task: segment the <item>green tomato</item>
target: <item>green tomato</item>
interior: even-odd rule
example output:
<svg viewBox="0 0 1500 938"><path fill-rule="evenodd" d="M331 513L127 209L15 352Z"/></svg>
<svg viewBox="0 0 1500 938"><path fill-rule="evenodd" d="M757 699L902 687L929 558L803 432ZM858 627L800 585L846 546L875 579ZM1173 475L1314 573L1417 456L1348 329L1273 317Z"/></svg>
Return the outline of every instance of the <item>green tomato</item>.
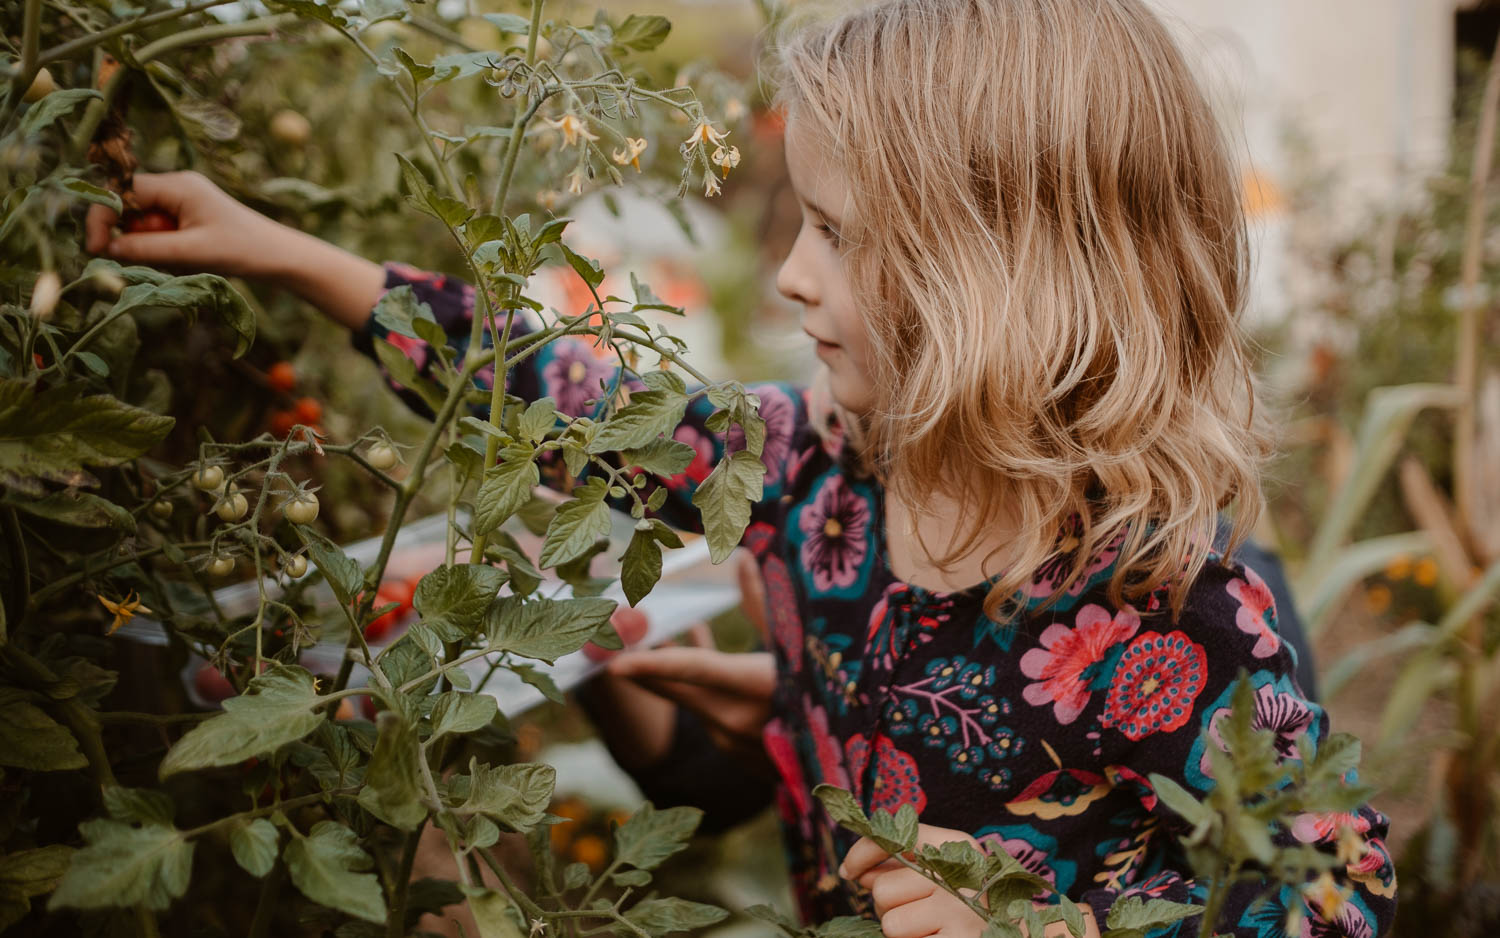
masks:
<svg viewBox="0 0 1500 938"><path fill-rule="evenodd" d="M163 500L159 500L151 503L150 510L153 516L163 521L168 520L172 517L174 509L171 502Z"/></svg>
<svg viewBox="0 0 1500 938"><path fill-rule="evenodd" d="M289 521L295 524L310 524L318 517L320 504L316 496L310 493L300 493L290 498L282 507L283 516Z"/></svg>
<svg viewBox="0 0 1500 938"><path fill-rule="evenodd" d="M366 458L374 468L383 471L393 468L398 463L398 455L395 448L384 442L371 445L367 451Z"/></svg>
<svg viewBox="0 0 1500 938"><path fill-rule="evenodd" d="M297 555L288 559L284 567L284 571L290 578L295 579L302 577L306 574L308 566L307 558L301 555Z"/></svg>
<svg viewBox="0 0 1500 938"><path fill-rule="evenodd" d="M216 491L224 484L224 474L222 469L215 465L202 466L194 475L192 481L194 486L203 491Z"/></svg>
<svg viewBox="0 0 1500 938"><path fill-rule="evenodd" d="M216 577L222 577L232 573L235 567L235 563L232 557L225 555L215 555L208 563L206 569L209 574Z"/></svg>
<svg viewBox="0 0 1500 938"><path fill-rule="evenodd" d="M214 510L220 519L226 522L232 522L237 521L244 517L248 510L248 502L246 496L240 493L232 493L219 502Z"/></svg>

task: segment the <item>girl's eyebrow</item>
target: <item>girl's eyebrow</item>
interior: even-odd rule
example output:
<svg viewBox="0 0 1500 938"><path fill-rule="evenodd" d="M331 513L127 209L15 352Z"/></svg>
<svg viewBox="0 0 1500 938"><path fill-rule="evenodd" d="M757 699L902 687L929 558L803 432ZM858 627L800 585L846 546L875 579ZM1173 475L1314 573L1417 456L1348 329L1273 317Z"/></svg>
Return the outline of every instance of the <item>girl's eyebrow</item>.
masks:
<svg viewBox="0 0 1500 938"><path fill-rule="evenodd" d="M799 195L798 197L806 206L825 220L836 226L840 224L839 219L834 215L825 210L809 199Z"/></svg>

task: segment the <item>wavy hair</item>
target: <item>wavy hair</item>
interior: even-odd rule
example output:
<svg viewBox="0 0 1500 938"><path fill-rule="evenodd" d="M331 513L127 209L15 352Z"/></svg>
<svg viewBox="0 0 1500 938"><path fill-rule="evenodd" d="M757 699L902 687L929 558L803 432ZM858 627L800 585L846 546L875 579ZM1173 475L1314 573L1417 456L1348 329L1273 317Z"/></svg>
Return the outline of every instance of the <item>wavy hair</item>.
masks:
<svg viewBox="0 0 1500 938"><path fill-rule="evenodd" d="M830 143L852 198L844 269L866 314L877 403L868 413L842 415L863 466L910 505L938 482L975 507L949 550L925 553L943 569L972 552L994 518L1013 518L1020 535L1004 549L1011 562L984 601L992 617L1047 564L1066 568L1054 599L1082 577L1090 559L1121 537L1111 593L1116 603L1171 583L1174 613L1203 566L1220 511L1235 503L1231 550L1245 539L1261 514L1260 464L1271 450L1239 317L1247 295L1248 245L1236 163L1202 89L1166 28L1140 0L878 0L831 16L792 19L776 42L773 81L791 133L811 130Z"/></svg>

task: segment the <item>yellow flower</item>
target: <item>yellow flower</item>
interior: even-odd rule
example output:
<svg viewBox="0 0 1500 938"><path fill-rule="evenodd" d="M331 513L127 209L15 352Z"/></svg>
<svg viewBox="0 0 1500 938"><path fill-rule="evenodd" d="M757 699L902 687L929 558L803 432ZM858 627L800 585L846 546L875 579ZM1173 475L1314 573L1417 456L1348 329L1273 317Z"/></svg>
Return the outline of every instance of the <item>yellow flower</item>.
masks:
<svg viewBox="0 0 1500 938"><path fill-rule="evenodd" d="M741 159L737 147L730 146L726 149L721 147L715 149L710 159L715 164L720 166L724 177L726 178L730 169L736 167Z"/></svg>
<svg viewBox="0 0 1500 938"><path fill-rule="evenodd" d="M584 175L584 171L582 167L578 167L568 175L568 180L567 191L572 194L576 195L581 194Z"/></svg>
<svg viewBox="0 0 1500 938"><path fill-rule="evenodd" d="M633 165L637 172L641 171L639 156L647 147L648 143L645 138L634 138L626 137L626 148L622 150L617 149L612 152L612 157L616 163L622 166L628 164Z"/></svg>
<svg viewBox="0 0 1500 938"><path fill-rule="evenodd" d="M547 123L553 128L562 132L564 139L564 147L575 145L580 137L586 141L598 141L598 136L589 131L587 124L576 115L570 113L557 120L547 119Z"/></svg>
<svg viewBox="0 0 1500 938"><path fill-rule="evenodd" d="M704 177L705 189L705 197L711 197L720 193L721 189L719 182L711 174L705 173Z"/></svg>
<svg viewBox="0 0 1500 938"><path fill-rule="evenodd" d="M95 596L114 617L107 634L112 634L120 627L128 622L138 613L150 614L151 610L143 605L141 601L132 590L123 601L116 603L101 596Z"/></svg>
<svg viewBox="0 0 1500 938"><path fill-rule="evenodd" d="M1330 872L1325 871L1319 878L1303 887L1302 892L1307 901L1316 907L1326 920L1335 918L1348 898L1348 891L1338 886Z"/></svg>
<svg viewBox="0 0 1500 938"><path fill-rule="evenodd" d="M684 145L689 147L701 144L711 144L721 147L728 132L722 134L714 130L711 124L706 122L700 122L695 128L689 137L685 140Z"/></svg>

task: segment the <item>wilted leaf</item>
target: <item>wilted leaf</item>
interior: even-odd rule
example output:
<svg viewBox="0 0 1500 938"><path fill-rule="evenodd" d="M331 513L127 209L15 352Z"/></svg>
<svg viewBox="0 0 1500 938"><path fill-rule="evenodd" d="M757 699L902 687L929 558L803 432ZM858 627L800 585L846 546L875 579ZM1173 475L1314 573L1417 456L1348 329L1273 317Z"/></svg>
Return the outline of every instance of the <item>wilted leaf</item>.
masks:
<svg viewBox="0 0 1500 938"><path fill-rule="evenodd" d="M19 123L19 131L21 138L30 137L73 110L77 105L92 98L103 98L101 93L91 88L74 88L54 91L30 106Z"/></svg>

